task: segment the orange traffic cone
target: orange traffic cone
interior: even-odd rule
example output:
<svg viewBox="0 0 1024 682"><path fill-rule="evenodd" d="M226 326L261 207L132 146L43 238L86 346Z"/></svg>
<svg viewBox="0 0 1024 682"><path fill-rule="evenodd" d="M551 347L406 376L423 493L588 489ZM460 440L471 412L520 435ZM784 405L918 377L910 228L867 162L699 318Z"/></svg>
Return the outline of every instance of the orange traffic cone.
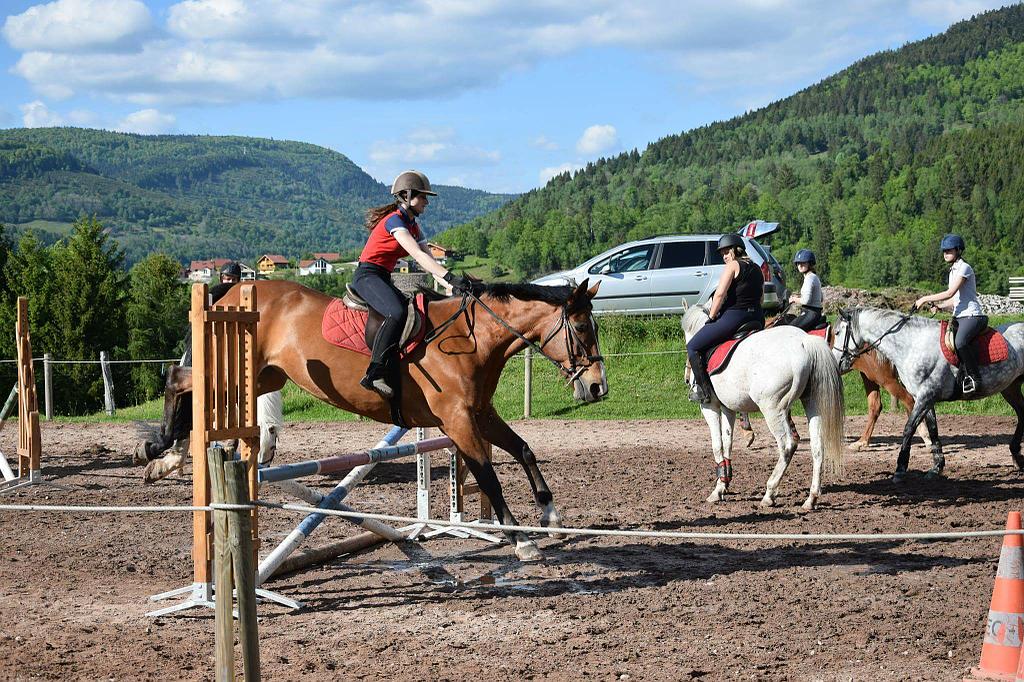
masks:
<svg viewBox="0 0 1024 682"><path fill-rule="evenodd" d="M1014 681L1018 672L1018 663L1020 658L1022 631L1024 631L1024 538L1018 534L1006 534L1003 540L983 642L981 657L978 667L972 670L972 679ZM1006 530L1022 530L1021 512L1009 512Z"/></svg>

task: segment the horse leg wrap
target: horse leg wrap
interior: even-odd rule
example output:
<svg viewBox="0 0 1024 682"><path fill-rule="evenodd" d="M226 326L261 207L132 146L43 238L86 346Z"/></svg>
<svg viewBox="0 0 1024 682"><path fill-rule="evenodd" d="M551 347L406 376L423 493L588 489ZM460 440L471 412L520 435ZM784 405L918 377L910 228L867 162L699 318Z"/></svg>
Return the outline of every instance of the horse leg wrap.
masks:
<svg viewBox="0 0 1024 682"><path fill-rule="evenodd" d="M723 462L716 464L716 477L727 486L728 486L731 481L732 475L731 459L724 459Z"/></svg>

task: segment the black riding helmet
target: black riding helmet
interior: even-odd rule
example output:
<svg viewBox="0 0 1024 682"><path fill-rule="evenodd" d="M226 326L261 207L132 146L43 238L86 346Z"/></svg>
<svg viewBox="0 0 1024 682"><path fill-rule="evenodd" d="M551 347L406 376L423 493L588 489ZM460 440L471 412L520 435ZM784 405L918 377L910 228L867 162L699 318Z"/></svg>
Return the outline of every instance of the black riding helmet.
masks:
<svg viewBox="0 0 1024 682"><path fill-rule="evenodd" d="M721 251L723 249L736 247L745 248L745 244L740 236L736 234L725 234L718 240L717 250Z"/></svg>

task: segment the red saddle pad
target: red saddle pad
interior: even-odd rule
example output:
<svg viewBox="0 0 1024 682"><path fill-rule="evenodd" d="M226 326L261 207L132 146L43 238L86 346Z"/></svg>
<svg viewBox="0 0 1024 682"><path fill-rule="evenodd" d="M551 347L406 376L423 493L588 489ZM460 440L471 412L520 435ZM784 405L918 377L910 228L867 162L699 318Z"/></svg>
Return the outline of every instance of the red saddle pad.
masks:
<svg viewBox="0 0 1024 682"><path fill-rule="evenodd" d="M730 359L733 352L738 344L747 337L743 339L731 339L726 341L714 348L707 360L707 371L710 376L724 369Z"/></svg>
<svg viewBox="0 0 1024 682"><path fill-rule="evenodd" d="M1009 359L1008 347L1004 337L997 331L989 327L973 340L975 346L979 366L994 364ZM949 363L955 366L959 366L959 359L953 351L949 350L945 342L945 338L949 321L942 321L940 325L939 344L944 356Z"/></svg>
<svg viewBox="0 0 1024 682"><path fill-rule="evenodd" d="M365 329L368 313L348 308L341 299L335 298L327 307L322 320L322 334L324 339L333 345L369 356L371 352L365 341ZM416 335L408 341L402 352L406 356L418 347L424 338L426 325L424 324ZM425 301L422 294L415 295L416 310L425 317Z"/></svg>

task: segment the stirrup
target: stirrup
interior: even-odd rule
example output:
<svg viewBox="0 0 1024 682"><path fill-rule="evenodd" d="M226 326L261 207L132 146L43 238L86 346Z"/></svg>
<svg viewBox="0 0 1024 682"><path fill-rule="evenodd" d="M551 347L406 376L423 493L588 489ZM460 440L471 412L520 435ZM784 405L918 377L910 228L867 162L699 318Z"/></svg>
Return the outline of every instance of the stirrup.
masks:
<svg viewBox="0 0 1024 682"><path fill-rule="evenodd" d="M977 390L977 386L975 380L973 376L968 374L963 377L962 382L962 392L964 395L972 393Z"/></svg>
<svg viewBox="0 0 1024 682"><path fill-rule="evenodd" d="M707 404L711 402L711 398L699 384L695 384L692 388L688 398L690 401L702 404Z"/></svg>
<svg viewBox="0 0 1024 682"><path fill-rule="evenodd" d="M385 399L390 400L394 397L394 391L391 386L387 383L383 377L371 377L368 373L359 382L361 386L369 390L373 390Z"/></svg>

